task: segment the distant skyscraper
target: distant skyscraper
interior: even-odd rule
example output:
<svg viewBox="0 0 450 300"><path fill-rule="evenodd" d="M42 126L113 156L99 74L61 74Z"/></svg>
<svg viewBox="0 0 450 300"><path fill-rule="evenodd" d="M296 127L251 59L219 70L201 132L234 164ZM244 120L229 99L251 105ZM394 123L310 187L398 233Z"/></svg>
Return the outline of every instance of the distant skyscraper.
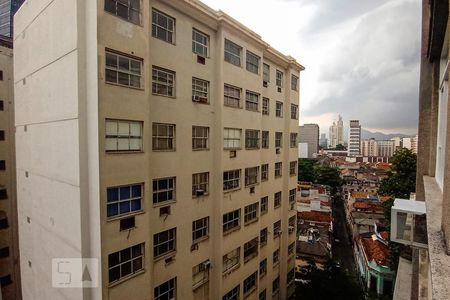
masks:
<svg viewBox="0 0 450 300"><path fill-rule="evenodd" d="M13 17L16 11L17 11L24 1L25 0L0 0L0 35L11 37L12 37L13 31Z"/></svg>
<svg viewBox="0 0 450 300"><path fill-rule="evenodd" d="M299 127L299 142L302 143L307 143L308 145L308 155L307 153L308 158L312 158L314 153L318 153L319 139L319 126L316 124L306 124L304 125Z"/></svg>
<svg viewBox="0 0 450 300"><path fill-rule="evenodd" d="M337 123L335 122L334 121L332 126L330 126L329 133L329 140L330 146L331 148L335 148L338 144L344 145L343 134L343 123L342 116L340 115Z"/></svg>
<svg viewBox="0 0 450 300"><path fill-rule="evenodd" d="M326 134L324 133L323 132L320 136L319 142L319 146L326 148L328 145L328 139L326 138Z"/></svg>
<svg viewBox="0 0 450 300"><path fill-rule="evenodd" d="M361 126L359 122L359 120L350 120L349 140L348 147L348 155L351 156L356 156L360 154L361 131Z"/></svg>

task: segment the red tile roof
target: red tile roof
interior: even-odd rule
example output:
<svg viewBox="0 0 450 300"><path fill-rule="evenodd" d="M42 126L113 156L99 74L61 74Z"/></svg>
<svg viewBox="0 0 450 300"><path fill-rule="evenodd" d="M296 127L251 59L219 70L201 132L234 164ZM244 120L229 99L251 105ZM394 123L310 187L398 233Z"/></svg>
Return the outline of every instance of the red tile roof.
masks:
<svg viewBox="0 0 450 300"><path fill-rule="evenodd" d="M353 204L353 208L356 209L369 209L374 210L379 208L379 205L375 204L377 203L365 202L356 202L354 203Z"/></svg>
<svg viewBox="0 0 450 300"><path fill-rule="evenodd" d="M303 212L298 212L298 218L309 221L322 222L331 222L331 218L332 220L330 213L325 212L313 211L305 211Z"/></svg>
<svg viewBox="0 0 450 300"><path fill-rule="evenodd" d="M367 238L362 238L361 241L365 252L369 261L374 261L379 265L383 266L387 266L388 264L389 253L389 249L387 245L384 244L377 239Z"/></svg>

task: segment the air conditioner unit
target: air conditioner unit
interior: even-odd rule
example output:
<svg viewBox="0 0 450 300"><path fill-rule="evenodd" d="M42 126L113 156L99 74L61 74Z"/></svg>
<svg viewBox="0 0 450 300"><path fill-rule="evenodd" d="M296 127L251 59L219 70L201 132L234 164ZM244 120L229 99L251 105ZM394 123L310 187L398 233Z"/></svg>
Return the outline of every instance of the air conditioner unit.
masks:
<svg viewBox="0 0 450 300"><path fill-rule="evenodd" d="M288 230L290 234L291 233L294 232L295 228L294 226L288 226Z"/></svg>
<svg viewBox="0 0 450 300"><path fill-rule="evenodd" d="M209 100L205 97L197 96L199 95L195 95L193 96L192 97L192 101L197 102L203 103L207 103L208 101Z"/></svg>
<svg viewBox="0 0 450 300"><path fill-rule="evenodd" d="M281 94L282 88L280 87L278 87L278 92L280 92Z"/></svg>
<svg viewBox="0 0 450 300"><path fill-rule="evenodd" d="M264 81L263 82L263 87L267 87L268 86L268 82Z"/></svg>
<svg viewBox="0 0 450 300"><path fill-rule="evenodd" d="M205 57L201 56L202 55L197 55L197 62L201 64L205 65L206 61Z"/></svg>
<svg viewBox="0 0 450 300"><path fill-rule="evenodd" d="M230 158L235 158L237 156L237 152L235 151L230 151Z"/></svg>
<svg viewBox="0 0 450 300"><path fill-rule="evenodd" d="M280 148L276 148L276 154L280 154L280 150L281 152Z"/></svg>
<svg viewBox="0 0 450 300"><path fill-rule="evenodd" d="M276 230L278 231L274 231L274 236L278 236L281 235L282 231L280 230Z"/></svg>
<svg viewBox="0 0 450 300"><path fill-rule="evenodd" d="M197 197L202 196L205 194L205 191L201 189L195 191Z"/></svg>
<svg viewBox="0 0 450 300"><path fill-rule="evenodd" d="M197 250L198 250L199 247L197 243L193 244L192 244L190 248L190 250L191 252Z"/></svg>
<svg viewBox="0 0 450 300"><path fill-rule="evenodd" d="M255 193L255 187L250 187L250 194L251 194Z"/></svg>
<svg viewBox="0 0 450 300"><path fill-rule="evenodd" d="M174 263L174 257L172 256L165 259L165 264L167 265L172 263L173 261Z"/></svg>
<svg viewBox="0 0 450 300"><path fill-rule="evenodd" d="M160 216L166 216L170 215L170 210L171 212L170 206L163 206L165 207L161 207L160 210Z"/></svg>
<svg viewBox="0 0 450 300"><path fill-rule="evenodd" d="M202 263L203 268L205 269L209 269L211 267L211 263L209 259L205 261Z"/></svg>

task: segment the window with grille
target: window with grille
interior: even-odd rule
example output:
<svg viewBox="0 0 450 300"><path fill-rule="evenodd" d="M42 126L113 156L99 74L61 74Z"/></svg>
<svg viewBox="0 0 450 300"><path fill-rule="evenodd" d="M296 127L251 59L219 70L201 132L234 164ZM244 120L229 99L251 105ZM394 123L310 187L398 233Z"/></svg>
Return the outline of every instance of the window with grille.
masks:
<svg viewBox="0 0 450 300"><path fill-rule="evenodd" d="M204 195L208 194L209 192L209 172L204 172L202 173L197 173L192 175L192 196L195 197L199 195L199 194Z"/></svg>
<svg viewBox="0 0 450 300"><path fill-rule="evenodd" d="M258 272L256 271L245 279L243 282L243 288L244 298L251 294L255 289L256 291L257 275Z"/></svg>
<svg viewBox="0 0 450 300"><path fill-rule="evenodd" d="M240 88L225 84L224 87L224 105L232 107L239 108L241 107L241 90Z"/></svg>
<svg viewBox="0 0 450 300"><path fill-rule="evenodd" d="M268 82L270 82L270 67L269 65L264 63L263 66L263 81Z"/></svg>
<svg viewBox="0 0 450 300"><path fill-rule="evenodd" d="M240 217L241 209L239 209L224 214L223 217L223 233L225 233L240 227Z"/></svg>
<svg viewBox="0 0 450 300"><path fill-rule="evenodd" d="M289 169L289 173L291 176L295 176L297 173L297 161L292 161L294 162L290 162Z"/></svg>
<svg viewBox="0 0 450 300"><path fill-rule="evenodd" d="M274 266L278 264L279 263L280 255L280 250L278 249L274 251L273 254L273 264Z"/></svg>
<svg viewBox="0 0 450 300"><path fill-rule="evenodd" d="M259 149L259 135L260 131L258 130L247 129L246 131L245 129L245 145L246 149Z"/></svg>
<svg viewBox="0 0 450 300"><path fill-rule="evenodd" d="M291 119L299 120L298 119L299 115L298 114L298 105L294 104L291 104Z"/></svg>
<svg viewBox="0 0 450 300"><path fill-rule="evenodd" d="M239 265L240 261L240 247L237 248L231 251L223 256L223 273L225 273L230 270L234 268L235 266Z"/></svg>
<svg viewBox="0 0 450 300"><path fill-rule="evenodd" d="M106 133L105 150L108 152L131 151L142 151L143 149L142 143L143 127L143 122L135 121L110 120L106 120L105 125L106 129Z"/></svg>
<svg viewBox="0 0 450 300"><path fill-rule="evenodd" d="M197 265L192 268L192 288L196 288L208 282L209 280L209 271L210 269L208 265L210 260L206 260Z"/></svg>
<svg viewBox="0 0 450 300"><path fill-rule="evenodd" d="M289 191L289 203L291 204L295 202L296 202L296 190L295 188L290 190Z"/></svg>
<svg viewBox="0 0 450 300"><path fill-rule="evenodd" d="M281 191L274 194L274 208L277 208L281 206L282 197L282 193Z"/></svg>
<svg viewBox="0 0 450 300"><path fill-rule="evenodd" d="M278 237L281 233L281 220L278 221L273 224L273 232L274 238Z"/></svg>
<svg viewBox="0 0 450 300"><path fill-rule="evenodd" d="M288 285L294 281L295 279L295 267L291 269L287 274L287 279L286 281Z"/></svg>
<svg viewBox="0 0 450 300"><path fill-rule="evenodd" d="M267 149L269 148L269 131L262 131L262 135L261 146L262 148Z"/></svg>
<svg viewBox="0 0 450 300"><path fill-rule="evenodd" d="M288 220L288 226L295 227L296 223L296 216L295 215L291 216Z"/></svg>
<svg viewBox="0 0 450 300"><path fill-rule="evenodd" d="M158 67L152 65L152 94L157 95L171 97L175 97L175 79L176 73L173 71Z"/></svg>
<svg viewBox="0 0 450 300"><path fill-rule="evenodd" d="M222 300L239 300L240 298L240 285L238 285L226 294L223 296Z"/></svg>
<svg viewBox="0 0 450 300"><path fill-rule="evenodd" d="M195 150L205 150L209 149L209 127L196 126L192 126L192 149Z"/></svg>
<svg viewBox="0 0 450 300"><path fill-rule="evenodd" d="M281 87L283 86L283 72L282 72L278 70L276 70L276 86Z"/></svg>
<svg viewBox="0 0 450 300"><path fill-rule="evenodd" d="M154 298L155 300L159 300L176 299L177 297L176 286L177 284L176 277L175 277L158 286L154 288Z"/></svg>
<svg viewBox="0 0 450 300"><path fill-rule="evenodd" d="M250 260L258 255L258 237L257 237L253 239L244 244L244 263L248 262Z"/></svg>
<svg viewBox="0 0 450 300"><path fill-rule="evenodd" d="M250 91L246 91L246 110L253 111L258 111L259 109L259 94Z"/></svg>
<svg viewBox="0 0 450 300"><path fill-rule="evenodd" d="M282 175L282 162L276 162L275 165L275 178L281 177Z"/></svg>
<svg viewBox="0 0 450 300"><path fill-rule="evenodd" d="M269 176L269 164L263 164L261 167L261 181L267 181Z"/></svg>
<svg viewBox="0 0 450 300"><path fill-rule="evenodd" d="M208 103L209 101L209 83L208 81L192 77L192 101L202 103Z"/></svg>
<svg viewBox="0 0 450 300"><path fill-rule="evenodd" d="M193 29L192 34L192 52L203 57L208 57L209 40L209 36L200 31L196 29Z"/></svg>
<svg viewBox="0 0 450 300"><path fill-rule="evenodd" d="M175 135L176 125L172 124L156 123L152 123L152 146L153 150L162 151L171 151L175 150Z"/></svg>
<svg viewBox="0 0 450 300"><path fill-rule="evenodd" d="M109 83L119 84L119 85L137 88L142 88L142 69L143 61L142 59L134 58L121 54L107 50L105 54L106 58L105 71L105 81Z"/></svg>
<svg viewBox="0 0 450 300"><path fill-rule="evenodd" d="M259 71L260 57L254 54L249 51L247 51L246 54L246 69L251 72L257 74L259 74Z"/></svg>
<svg viewBox="0 0 450 300"><path fill-rule="evenodd" d="M202 239L203 239L209 236L209 217L205 217L194 221L192 223L192 239L193 243L195 243Z"/></svg>
<svg viewBox="0 0 450 300"><path fill-rule="evenodd" d="M273 279L272 286L272 294L274 295L278 293L280 289L280 280L279 275L274 281Z"/></svg>
<svg viewBox="0 0 450 300"><path fill-rule="evenodd" d="M289 243L288 250L288 256L293 255L295 250L295 242L294 242L290 244Z"/></svg>
<svg viewBox="0 0 450 300"><path fill-rule="evenodd" d="M130 22L139 25L141 17L140 5L141 0L105 0L105 11L109 12Z"/></svg>
<svg viewBox="0 0 450 300"><path fill-rule="evenodd" d="M261 247L265 246L267 243L268 233L268 229L267 227L263 229L260 232L260 243Z"/></svg>
<svg viewBox="0 0 450 300"><path fill-rule="evenodd" d="M130 214L136 212L141 211L142 207L143 189L143 183L137 184L112 187L107 187L107 218Z"/></svg>
<svg viewBox="0 0 450 300"><path fill-rule="evenodd" d="M259 167L253 167L249 168L246 168L245 171L245 186L249 186L253 185L258 184Z"/></svg>
<svg viewBox="0 0 450 300"><path fill-rule="evenodd" d="M244 224L248 224L258 219L259 203L260 202L257 202L244 207Z"/></svg>
<svg viewBox="0 0 450 300"><path fill-rule="evenodd" d="M296 133L290 133L290 148L296 148L298 147L297 138L298 134Z"/></svg>
<svg viewBox="0 0 450 300"><path fill-rule="evenodd" d="M266 300L266 289L265 289L259 293L259 298L257 299L262 300Z"/></svg>
<svg viewBox="0 0 450 300"><path fill-rule="evenodd" d="M176 178L174 177L167 177L169 178L164 178L154 179L153 182L153 203L154 205L158 205L167 202L176 200Z"/></svg>
<svg viewBox="0 0 450 300"><path fill-rule="evenodd" d="M297 91L298 91L298 87L299 79L298 77L292 74L291 77L291 89Z"/></svg>
<svg viewBox="0 0 450 300"><path fill-rule="evenodd" d="M279 101L276 101L276 117L283 117L283 103Z"/></svg>
<svg viewBox="0 0 450 300"><path fill-rule="evenodd" d="M268 212L268 196L264 196L266 197L262 197L260 201L261 205L260 204L261 215L262 215Z"/></svg>
<svg viewBox="0 0 450 300"><path fill-rule="evenodd" d="M142 243L137 245L112 253L108 255L108 265L109 283L113 283L124 279L144 269L144 243Z"/></svg>
<svg viewBox="0 0 450 300"><path fill-rule="evenodd" d="M176 250L176 228L172 228L172 229L167 230L153 235L153 247L154 257L155 259L163 255L167 254Z"/></svg>
<svg viewBox="0 0 450 300"><path fill-rule="evenodd" d="M275 135L275 147L277 148L281 148L282 146L282 141L283 133L281 132L276 132Z"/></svg>
<svg viewBox="0 0 450 300"><path fill-rule="evenodd" d="M232 190L240 188L240 176L241 170L239 169L240 170L235 170L225 171L223 174L223 190L225 191Z"/></svg>
<svg viewBox="0 0 450 300"><path fill-rule="evenodd" d="M228 149L231 150L235 149L239 149L242 147L241 144L241 135L242 131L241 129L233 128L224 128L224 149Z"/></svg>
<svg viewBox="0 0 450 300"><path fill-rule="evenodd" d="M259 277L261 278L266 275L267 271L267 259L262 259L264 260L260 261L259 266Z"/></svg>
<svg viewBox="0 0 450 300"><path fill-rule="evenodd" d="M225 39L224 59L225 61L237 66L241 66L242 47L230 41Z"/></svg>
<svg viewBox="0 0 450 300"><path fill-rule="evenodd" d="M270 102L269 98L265 98L265 96L262 100L262 114L265 115L269 115L269 102Z"/></svg>
<svg viewBox="0 0 450 300"><path fill-rule="evenodd" d="M152 36L161 40L174 44L175 42L175 19L159 11L152 9Z"/></svg>

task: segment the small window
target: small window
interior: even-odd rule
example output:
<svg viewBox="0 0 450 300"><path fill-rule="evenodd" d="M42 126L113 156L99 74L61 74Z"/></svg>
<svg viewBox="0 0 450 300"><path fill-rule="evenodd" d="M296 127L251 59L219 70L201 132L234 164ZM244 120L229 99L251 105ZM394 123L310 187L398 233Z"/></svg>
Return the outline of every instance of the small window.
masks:
<svg viewBox="0 0 450 300"><path fill-rule="evenodd" d="M278 293L279 293L280 287L280 280L279 275L274 281L273 279L272 286L272 294L275 295Z"/></svg>
<svg viewBox="0 0 450 300"><path fill-rule="evenodd" d="M153 245L154 259L166 254L172 252L176 250L176 228L172 228L172 229L167 230L153 235Z"/></svg>
<svg viewBox="0 0 450 300"><path fill-rule="evenodd" d="M9 256L10 254L9 247L2 247L4 248L0 248L0 258L5 258Z"/></svg>
<svg viewBox="0 0 450 300"><path fill-rule="evenodd" d="M258 130L254 130L248 129L246 130L245 131L245 145L246 149L259 149L259 135L260 131Z"/></svg>
<svg viewBox="0 0 450 300"><path fill-rule="evenodd" d="M203 239L209 236L209 217L206 217L192 222L192 239L193 243L195 243L202 239Z"/></svg>
<svg viewBox="0 0 450 300"><path fill-rule="evenodd" d="M243 281L243 288L244 298L245 298L251 294L252 292L256 290L257 277L257 273L259 272L255 272L252 274Z"/></svg>
<svg viewBox="0 0 450 300"><path fill-rule="evenodd" d="M142 143L143 127L143 122L135 121L110 120L106 120L106 135L105 150L108 152L137 151L143 151Z"/></svg>
<svg viewBox="0 0 450 300"><path fill-rule="evenodd" d="M259 300L266 300L266 289L263 290L263 291L259 293Z"/></svg>
<svg viewBox="0 0 450 300"><path fill-rule="evenodd" d="M107 188L107 217L109 218L118 216L127 215L136 212L141 211L142 207L143 191L143 183L139 184L129 185L115 187L111 187Z"/></svg>
<svg viewBox="0 0 450 300"><path fill-rule="evenodd" d="M295 267L291 269L287 274L287 279L286 281L288 285L294 281L295 279Z"/></svg>
<svg viewBox="0 0 450 300"><path fill-rule="evenodd" d="M119 84L119 85L137 88L142 88L142 70L143 60L127 56L124 54L119 54L114 52L106 51L106 60L105 81L109 83Z"/></svg>
<svg viewBox="0 0 450 300"><path fill-rule="evenodd" d="M196 78L192 78L192 101L202 103L208 103L209 101L209 83L208 81Z"/></svg>
<svg viewBox="0 0 450 300"><path fill-rule="evenodd" d="M267 243L268 232L268 228L267 227L263 229L260 232L260 243L261 247L265 246Z"/></svg>
<svg viewBox="0 0 450 300"><path fill-rule="evenodd" d="M263 98L262 101L262 114L265 115L269 115L269 102L270 102L269 98Z"/></svg>
<svg viewBox="0 0 450 300"><path fill-rule="evenodd" d="M269 164L263 164L261 167L261 181L267 181L269 176Z"/></svg>
<svg viewBox="0 0 450 300"><path fill-rule="evenodd" d="M281 220L278 221L273 224L273 232L274 238L278 237L281 233Z"/></svg>
<svg viewBox="0 0 450 300"><path fill-rule="evenodd" d="M252 222L257 220L258 219L259 203L260 202L257 202L244 207L244 224L249 224Z"/></svg>
<svg viewBox="0 0 450 300"><path fill-rule="evenodd" d="M250 91L246 91L246 110L253 111L259 111L259 94Z"/></svg>
<svg viewBox="0 0 450 300"><path fill-rule="evenodd" d="M2 100L0 100L0 111L4 111L4 101Z"/></svg>
<svg viewBox="0 0 450 300"><path fill-rule="evenodd" d="M9 285L12 284L12 279L10 274L0 277L0 287L4 287Z"/></svg>
<svg viewBox="0 0 450 300"><path fill-rule="evenodd" d="M289 243L288 250L288 256L290 256L294 254L295 250L295 242L294 242L290 244Z"/></svg>
<svg viewBox="0 0 450 300"><path fill-rule="evenodd" d="M275 178L281 177L282 175L282 162L276 162L275 165Z"/></svg>
<svg viewBox="0 0 450 300"><path fill-rule="evenodd" d="M280 259L280 250L278 249L274 251L273 254L273 264L274 266L278 264Z"/></svg>
<svg viewBox="0 0 450 300"><path fill-rule="evenodd" d="M224 57L225 61L237 66L241 66L242 47L230 41L225 39L225 44Z"/></svg>
<svg viewBox="0 0 450 300"><path fill-rule="evenodd" d="M0 160L0 170L2 171L6 170L6 164L5 160Z"/></svg>
<svg viewBox="0 0 450 300"><path fill-rule="evenodd" d="M296 223L296 216L295 215L291 216L288 220L288 226L290 227L294 227L295 229Z"/></svg>
<svg viewBox="0 0 450 300"><path fill-rule="evenodd" d="M290 133L290 148L296 148L298 147L297 138L298 134L296 133Z"/></svg>
<svg viewBox="0 0 450 300"><path fill-rule="evenodd" d="M241 102L240 104L241 98L241 90L240 88L225 84L224 87L224 105L227 106L231 107L240 108L241 106Z"/></svg>
<svg viewBox="0 0 450 300"><path fill-rule="evenodd" d="M156 205L163 204L163 203L176 200L176 177L167 177L169 178L164 178L154 179L153 182L153 204Z"/></svg>
<svg viewBox="0 0 450 300"><path fill-rule="evenodd" d="M250 168L246 168L245 171L245 187L253 185L258 184L259 167L252 167Z"/></svg>
<svg viewBox="0 0 450 300"><path fill-rule="evenodd" d="M260 201L261 205L260 204L261 215L262 215L268 212L268 196L264 196L266 197L262 197Z"/></svg>
<svg viewBox="0 0 450 300"><path fill-rule="evenodd" d="M269 131L262 131L262 148L267 149L269 148Z"/></svg>
<svg viewBox="0 0 450 300"><path fill-rule="evenodd" d="M237 248L231 251L223 256L223 273L225 273L232 269L240 263L240 247Z"/></svg>
<svg viewBox="0 0 450 300"><path fill-rule="evenodd" d="M274 194L274 208L282 207L281 206L282 197L282 193L281 191Z"/></svg>
<svg viewBox="0 0 450 300"><path fill-rule="evenodd" d="M292 177L293 176L297 175L297 161L292 161L294 162L290 162L289 169L289 173Z"/></svg>
<svg viewBox="0 0 450 300"><path fill-rule="evenodd" d="M239 209L234 211L226 213L223 216L223 233L226 233L230 231L240 227L240 217L241 209Z"/></svg>
<svg viewBox="0 0 450 300"><path fill-rule="evenodd" d="M267 259L263 259L265 260L260 261L259 266L259 277L261 278L265 276L267 272Z"/></svg>
<svg viewBox="0 0 450 300"><path fill-rule="evenodd" d="M281 87L283 87L283 72L282 72L278 70L276 70L276 86Z"/></svg>
<svg viewBox="0 0 450 300"><path fill-rule="evenodd" d="M253 239L244 244L244 263L246 263L258 255L258 243L259 237L257 237Z"/></svg>
<svg viewBox="0 0 450 300"><path fill-rule="evenodd" d="M240 178L241 170L239 169L237 170L224 171L223 176L223 190L225 191L232 190L240 188Z"/></svg>
<svg viewBox="0 0 450 300"><path fill-rule="evenodd" d="M241 129L233 128L224 128L224 149L233 150L242 148L241 143L241 135L242 131Z"/></svg>
<svg viewBox="0 0 450 300"><path fill-rule="evenodd" d="M298 112L298 105L292 104L291 105L291 119L298 120L299 117Z"/></svg>
<svg viewBox="0 0 450 300"><path fill-rule="evenodd" d="M144 269L144 243L141 243L132 247L126 248L120 251L112 253L108 255L108 262L109 284L123 279Z"/></svg>
<svg viewBox="0 0 450 300"><path fill-rule="evenodd" d="M209 127L196 126L192 126L192 149L195 150L205 150L209 149Z"/></svg>
<svg viewBox="0 0 450 300"><path fill-rule="evenodd" d="M266 83L270 82L270 67L269 65L264 63L263 66L263 81L268 82Z"/></svg>
<svg viewBox="0 0 450 300"><path fill-rule="evenodd" d="M2 188L0 185L0 200L7 199L8 197L7 189L6 188Z"/></svg>
<svg viewBox="0 0 450 300"><path fill-rule="evenodd" d="M3 72L4 71L0 70L0 81L3 81L4 80L3 76Z"/></svg>
<svg viewBox="0 0 450 300"><path fill-rule="evenodd" d="M208 194L209 192L209 172L205 172L201 173L197 173L192 175L192 196L195 197Z"/></svg>
<svg viewBox="0 0 450 300"><path fill-rule="evenodd" d="M239 300L240 298L240 285L238 285L226 294L223 296L222 300Z"/></svg>
<svg viewBox="0 0 450 300"><path fill-rule="evenodd" d="M152 9L152 36L159 39L167 42L173 44L175 43L175 19L165 14L154 9Z"/></svg>
<svg viewBox="0 0 450 300"><path fill-rule="evenodd" d="M282 143L283 133L281 132L276 132L275 135L275 147L278 148L282 148Z"/></svg>
<svg viewBox="0 0 450 300"><path fill-rule="evenodd" d="M276 117L283 117L283 103L279 101L277 101L276 104Z"/></svg>
<svg viewBox="0 0 450 300"><path fill-rule="evenodd" d="M296 202L296 188L289 190L289 203L291 204Z"/></svg>
<svg viewBox="0 0 450 300"><path fill-rule="evenodd" d="M130 22L139 25L141 17L140 8L140 0L105 0L105 11L109 12Z"/></svg>
<svg viewBox="0 0 450 300"><path fill-rule="evenodd" d="M259 74L260 57L254 54L249 51L247 51L246 54L246 69L250 72L257 74Z"/></svg>
<svg viewBox="0 0 450 300"><path fill-rule="evenodd" d="M158 151L171 151L175 150L175 135L176 125L172 124L154 123L152 125L152 149Z"/></svg>
<svg viewBox="0 0 450 300"><path fill-rule="evenodd" d="M176 277L175 277L158 286L154 288L154 299L157 300L176 299L177 297L177 293L176 289L177 283Z"/></svg>
<svg viewBox="0 0 450 300"><path fill-rule="evenodd" d="M192 52L203 57L208 57L209 37L209 36L201 32L196 29L192 29Z"/></svg>
<svg viewBox="0 0 450 300"><path fill-rule="evenodd" d="M298 91L298 86L299 78L296 76L292 74L291 77L291 89L295 91Z"/></svg>
<svg viewBox="0 0 450 300"><path fill-rule="evenodd" d="M176 73L173 71L154 66L152 66L152 94L162 96L171 97L175 97L175 79Z"/></svg>
<svg viewBox="0 0 450 300"><path fill-rule="evenodd" d="M192 268L192 287L195 288L199 287L209 281L209 270L210 272L209 263L209 259L205 261L204 261L197 265Z"/></svg>

